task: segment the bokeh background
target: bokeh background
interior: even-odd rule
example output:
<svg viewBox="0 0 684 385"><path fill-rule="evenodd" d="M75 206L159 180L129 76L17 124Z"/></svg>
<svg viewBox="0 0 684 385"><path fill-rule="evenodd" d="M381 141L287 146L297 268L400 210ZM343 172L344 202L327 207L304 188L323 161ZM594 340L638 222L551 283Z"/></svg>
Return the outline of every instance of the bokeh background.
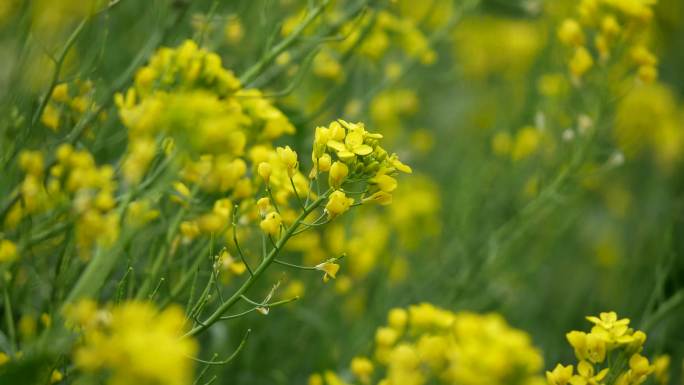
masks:
<svg viewBox="0 0 684 385"><path fill-rule="evenodd" d="M346 252L338 278L325 284L317 274L278 267L272 270L261 290L280 280L279 296L302 295L296 303L217 325L202 339L203 351L229 354L249 327L253 334L235 362L211 370L231 384L305 384L310 374L329 369L344 373L352 356L371 353L375 331L391 308L426 302L454 311L498 312L517 328L527 331L544 355L545 367L573 358L564 336L566 331L584 327L586 315L613 309L649 334L648 353L672 355L673 384L680 379L684 349L684 107L684 5L680 0L659 0L644 38L657 56L659 77L648 85L628 73L618 80L603 72L577 86L567 70L568 53L556 34L561 21L575 13L576 1L506 0L331 1L319 19L247 86L262 88L289 117L297 132L285 142L306 155L316 127L338 118L364 122L370 130L380 132L415 172L401 179L392 206L360 209L319 232L309 234L287 245L291 257L307 265ZM67 78L93 80L93 97L105 103L114 84L151 40L173 47L189 37L219 54L227 68L242 74L270 48L288 36L313 2L286 0L180 1L121 1L96 22L89 25L63 64ZM79 2L65 0L42 16L21 11L22 4L0 5L0 96L3 102L2 152L10 153L23 146L58 143L56 135L22 131L13 119L50 80L46 53L63 44L80 11ZM110 109L86 140L100 163L116 160L128 140L115 112ZM35 18L46 25L42 30L21 31L22 18ZM224 285L233 285L239 277L226 273ZM352 45L348 36L362 37ZM0 192L11 188L0 181ZM583 139L583 129L595 133Z"/></svg>

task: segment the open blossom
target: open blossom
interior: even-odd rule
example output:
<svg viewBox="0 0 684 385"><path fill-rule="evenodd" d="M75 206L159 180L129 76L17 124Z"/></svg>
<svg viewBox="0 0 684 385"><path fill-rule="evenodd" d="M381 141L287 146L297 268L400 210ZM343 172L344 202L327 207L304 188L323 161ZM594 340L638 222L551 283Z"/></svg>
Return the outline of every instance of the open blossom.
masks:
<svg viewBox="0 0 684 385"><path fill-rule="evenodd" d="M315 269L319 270L324 272L323 281L326 282L331 278L335 279L338 272L340 268L340 265L331 261L327 261L315 266Z"/></svg>
<svg viewBox="0 0 684 385"><path fill-rule="evenodd" d="M546 371L548 385L598 385L606 383L607 376L612 376L614 383L618 385L637 385L643 383L655 370L655 366L650 364L648 359L640 354L647 336L641 331L628 328L629 319L619 319L615 312L603 312L598 316L589 316L585 318L594 325L589 333L581 331L571 331L566 336L569 343L574 350L578 361L574 375L572 365L564 366L558 363L552 371ZM606 357L629 356L628 367L617 365Z"/></svg>

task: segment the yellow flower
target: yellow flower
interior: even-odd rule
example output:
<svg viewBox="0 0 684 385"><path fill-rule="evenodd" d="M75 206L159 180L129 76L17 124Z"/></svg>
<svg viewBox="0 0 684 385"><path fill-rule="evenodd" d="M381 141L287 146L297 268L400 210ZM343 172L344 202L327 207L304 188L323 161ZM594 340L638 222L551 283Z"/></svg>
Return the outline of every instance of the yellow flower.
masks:
<svg viewBox="0 0 684 385"><path fill-rule="evenodd" d="M316 152L312 152L312 159L314 166L309 174L309 178L314 179L319 172L327 172L330 170L332 163L332 159L329 154L325 153L317 157Z"/></svg>
<svg viewBox="0 0 684 385"><path fill-rule="evenodd" d="M53 384L60 382L63 378L63 374L58 370L53 370L50 377L50 383Z"/></svg>
<svg viewBox="0 0 684 385"><path fill-rule="evenodd" d="M263 179L266 184L269 184L270 177L272 172L272 167L270 163L266 162L263 162L259 163L257 171L259 176Z"/></svg>
<svg viewBox="0 0 684 385"><path fill-rule="evenodd" d="M37 177L43 175L44 165L44 161L43 154L39 151L22 151L19 155L19 164L22 170L26 173Z"/></svg>
<svg viewBox="0 0 684 385"><path fill-rule="evenodd" d="M621 28L615 16L611 15L605 15L601 22L601 28L602 32L609 36L617 36L619 33Z"/></svg>
<svg viewBox="0 0 684 385"><path fill-rule="evenodd" d="M328 142L327 146L337 151L338 158L343 159L351 159L358 155L362 156L369 155L373 151L371 147L363 143L363 138L361 134L356 132L346 134L344 143L332 140Z"/></svg>
<svg viewBox="0 0 684 385"><path fill-rule="evenodd" d="M631 48L630 53L632 59L636 64L643 65L654 65L658 63L658 59L648 48L643 45L637 45Z"/></svg>
<svg viewBox="0 0 684 385"><path fill-rule="evenodd" d="M331 261L327 261L322 263L315 266L315 269L319 270L324 272L323 281L326 282L331 278L335 279L336 275L340 268L340 265Z"/></svg>
<svg viewBox="0 0 684 385"><path fill-rule="evenodd" d="M592 57L588 50L585 47L581 46L576 48L573 56L570 61L569 65L570 71L575 77L580 78L593 66L594 62Z"/></svg>
<svg viewBox="0 0 684 385"><path fill-rule="evenodd" d="M333 133L332 131L333 123L341 129L342 139L344 138L344 129L337 122L333 122L330 126L331 128L323 127L320 126L316 127L314 137L312 156L314 160L322 155L326 148L327 142L333 138Z"/></svg>
<svg viewBox="0 0 684 385"><path fill-rule="evenodd" d="M328 50L322 50L314 57L313 64L313 72L317 77L338 81L342 80L344 74L342 65L340 63Z"/></svg>
<svg viewBox="0 0 684 385"><path fill-rule="evenodd" d="M387 327L381 327L376 330L375 339L376 344L387 347L393 346L399 337L399 333L394 329Z"/></svg>
<svg viewBox="0 0 684 385"><path fill-rule="evenodd" d="M330 167L329 174L329 183L331 187L336 188L340 188L344 180L347 176L349 172L347 165L339 161L335 161Z"/></svg>
<svg viewBox="0 0 684 385"><path fill-rule="evenodd" d="M546 377L548 385L566 385L570 380L573 375L573 365L564 366L560 364L557 364L553 371L546 371Z"/></svg>
<svg viewBox="0 0 684 385"><path fill-rule="evenodd" d="M327 172L331 169L332 160L331 156L328 154L324 154L319 158L315 159L317 169L321 172Z"/></svg>
<svg viewBox="0 0 684 385"><path fill-rule="evenodd" d="M275 236L279 233L282 222L282 218L278 213L274 211L266 215L264 219L260 223L260 227L263 232L271 236Z"/></svg>
<svg viewBox="0 0 684 385"><path fill-rule="evenodd" d="M605 378L608 373L609 369L605 368L595 375L594 376L595 371L593 365L586 361L581 360L577 367L578 375L574 375L570 380L571 385L597 385L602 383L601 381Z"/></svg>
<svg viewBox="0 0 684 385"><path fill-rule="evenodd" d="M541 142L541 133L537 128L529 126L521 129L516 135L512 150L511 151L511 158L515 161L522 160L531 156L538 150Z"/></svg>
<svg viewBox="0 0 684 385"><path fill-rule="evenodd" d="M69 329L77 330L77 329L81 328L85 330L89 329L96 325L98 318L98 309L97 304L95 301L88 299L84 299L75 303L66 305L64 310L65 324Z"/></svg>
<svg viewBox="0 0 684 385"><path fill-rule="evenodd" d="M343 191L337 190L331 194L325 207L325 209L331 219L340 215L347 211L354 202L354 198L348 198Z"/></svg>
<svg viewBox="0 0 684 385"><path fill-rule="evenodd" d="M189 189L184 183L180 182L174 182L173 186L175 190L182 198L187 199L191 196L191 193Z"/></svg>
<svg viewBox="0 0 684 385"><path fill-rule="evenodd" d="M586 319L596 325L592 330L592 334L595 334L601 337L607 342L611 343L618 342L631 342L631 339L621 340L622 337L627 337L628 327L630 320L625 318L618 320L616 312L601 312L598 317L592 316L587 316Z"/></svg>
<svg viewBox="0 0 684 385"><path fill-rule="evenodd" d="M390 193L396 189L397 183L396 179L388 175L383 174L379 174L373 178L369 180L369 181L377 186L382 192Z"/></svg>
<svg viewBox="0 0 684 385"><path fill-rule="evenodd" d="M184 241L188 242L192 240L199 235L200 231L199 224L195 221L183 221L180 225L180 231L183 236Z"/></svg>
<svg viewBox="0 0 684 385"><path fill-rule="evenodd" d="M541 354L531 345L529 336L521 331L510 328L501 317L495 314L481 315L466 312L455 313L425 303L405 309L395 308L388 315L389 326L382 326L375 330L375 353L373 359L357 357L351 362L351 371L361 384L366 384L371 378L377 364L386 377L372 381L381 385L420 385L429 383L460 384L503 384L512 382L511 375L515 375L515 383L531 385L537 385L543 382L538 372L542 364Z"/></svg>
<svg viewBox="0 0 684 385"><path fill-rule="evenodd" d="M152 209L150 207L150 202L146 200L137 200L130 203L126 212L126 219L127 223L133 225L131 226L139 227L157 218L160 214L158 210Z"/></svg>
<svg viewBox="0 0 684 385"><path fill-rule="evenodd" d="M246 266L243 262L239 261L234 258L224 249L219 255L218 259L216 262L216 267L222 272L227 272L231 273L235 275L239 275L243 274L246 270Z"/></svg>
<svg viewBox="0 0 684 385"><path fill-rule="evenodd" d="M392 154L389 159L390 164L397 170L404 173L410 174L413 172L412 171L411 167L401 162L396 154Z"/></svg>
<svg viewBox="0 0 684 385"><path fill-rule="evenodd" d="M653 83L657 79L658 75L658 71L656 67L651 65L643 65L638 68L638 76L641 81L647 84Z"/></svg>
<svg viewBox="0 0 684 385"><path fill-rule="evenodd" d="M321 375L317 373L315 373L310 376L307 383L309 385L324 385L324 383L323 379Z"/></svg>
<svg viewBox="0 0 684 385"><path fill-rule="evenodd" d="M383 205L388 205L392 203L393 199L392 195L384 191L377 191L371 195L362 199L362 204L373 203Z"/></svg>
<svg viewBox="0 0 684 385"><path fill-rule="evenodd" d="M191 382L193 377L193 363L190 358L196 354L198 347L195 340L183 336L186 321L184 312L181 308L174 306L158 312L151 303L143 302L127 302L112 309L106 316L102 318L103 322L84 333L82 346L78 348L74 354L74 362L79 369L88 372L96 372L105 371L111 373L108 384L112 385L127 384L152 384L185 385Z"/></svg>
<svg viewBox="0 0 684 385"><path fill-rule="evenodd" d="M653 372L654 368L649 362L647 358L639 354L635 354L630 357L629 364L631 370L633 375L638 378L646 376Z"/></svg>
<svg viewBox="0 0 684 385"><path fill-rule="evenodd" d="M368 133L365 129L362 123L349 123L339 119L339 124L345 127L338 126L343 130L340 132L344 133L344 127L348 130L344 137L344 142L340 142L338 131L333 135L333 139L327 142L327 146L336 151L339 158L344 160L353 159L356 155L361 156L365 156L371 154L373 151L373 147L364 143L365 139L381 139L383 135Z"/></svg>
<svg viewBox="0 0 684 385"><path fill-rule="evenodd" d="M367 384L369 383L374 369L373 364L368 358L364 357L354 357L351 361L350 367L351 371L362 383Z"/></svg>
<svg viewBox="0 0 684 385"><path fill-rule="evenodd" d="M259 199L258 199L256 204L259 211L260 216L265 217L266 215L271 209L270 199L267 197L263 197Z"/></svg>
<svg viewBox="0 0 684 385"><path fill-rule="evenodd" d="M60 83L54 87L51 97L52 99L53 100L57 102L64 103L68 100L69 96L68 89L68 84L66 83Z"/></svg>
<svg viewBox="0 0 684 385"><path fill-rule="evenodd" d="M600 363L604 361L606 356L606 343L603 338L593 333L587 333L579 331L572 331L567 333L566 337L571 346L574 348L577 358L581 360L588 360L594 363Z"/></svg>
<svg viewBox="0 0 684 385"><path fill-rule="evenodd" d="M11 241L4 239L6 240L0 240L0 262L10 262L15 261L18 255L16 244Z"/></svg>
<svg viewBox="0 0 684 385"><path fill-rule="evenodd" d="M649 20L652 16L651 6L656 3L656 0L603 0L604 3L622 12L627 16L643 20Z"/></svg>
<svg viewBox="0 0 684 385"><path fill-rule="evenodd" d="M403 330L407 323L408 319L408 313L405 309L399 308L394 308L389 311L388 316L388 322L389 326L395 329L399 330Z"/></svg>
<svg viewBox="0 0 684 385"><path fill-rule="evenodd" d="M228 19L224 28L224 35L227 41L232 44L236 44L240 42L244 35L244 29L240 19L236 15Z"/></svg>
<svg viewBox="0 0 684 385"><path fill-rule="evenodd" d="M659 384L663 385L669 383L669 376L670 356L666 355L661 355L656 357L653 363L654 372L656 380Z"/></svg>
<svg viewBox="0 0 684 385"><path fill-rule="evenodd" d="M297 153L288 146L284 147L286 148L280 147L277 148L276 151L282 163L286 166L289 175L291 178L294 174L298 166Z"/></svg>
<svg viewBox="0 0 684 385"><path fill-rule="evenodd" d="M584 35L582 31L581 27L577 21L569 18L564 20L559 28L558 33L559 40L563 43L567 45L580 46L584 44Z"/></svg>

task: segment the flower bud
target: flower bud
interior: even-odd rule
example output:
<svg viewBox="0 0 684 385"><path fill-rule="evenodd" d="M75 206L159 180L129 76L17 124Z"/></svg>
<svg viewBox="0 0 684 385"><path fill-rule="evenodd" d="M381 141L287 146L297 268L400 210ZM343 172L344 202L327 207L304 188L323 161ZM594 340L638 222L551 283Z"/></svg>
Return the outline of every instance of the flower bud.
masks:
<svg viewBox="0 0 684 385"><path fill-rule="evenodd" d="M272 212L267 214L265 218L260 222L260 227L263 232L271 236L277 235L280 229L282 222L281 216L276 212Z"/></svg>
<svg viewBox="0 0 684 385"><path fill-rule="evenodd" d="M282 162L286 167L288 171L288 175L291 177L293 176L298 165L297 160L297 153L288 146L284 148L279 146L276 150L279 157Z"/></svg>
<svg viewBox="0 0 684 385"><path fill-rule="evenodd" d="M347 198L344 192L338 190L333 192L330 196L325 208L329 216L329 218L333 218L338 216L349 210L350 206L355 201L351 198Z"/></svg>
<svg viewBox="0 0 684 385"><path fill-rule="evenodd" d="M268 185L269 181L272 171L272 167L270 163L266 162L261 162L258 166L257 171L259 175L264 181Z"/></svg>
<svg viewBox="0 0 684 385"><path fill-rule="evenodd" d="M258 200L256 204L259 211L260 216L264 217L266 215L270 208L270 199L266 197L263 197Z"/></svg>
<svg viewBox="0 0 684 385"><path fill-rule="evenodd" d="M363 204L369 203L373 203L383 205L388 205L392 203L392 195L384 191L378 191L366 198L363 198L362 201Z"/></svg>
<svg viewBox="0 0 684 385"><path fill-rule="evenodd" d="M329 173L329 183L331 187L335 188L339 188L344 180L347 176L349 172L347 165L341 162L337 161L331 165Z"/></svg>
<svg viewBox="0 0 684 385"><path fill-rule="evenodd" d="M320 172L327 172L330 170L332 161L331 156L328 154L323 154L321 157L316 160L316 164L319 171Z"/></svg>

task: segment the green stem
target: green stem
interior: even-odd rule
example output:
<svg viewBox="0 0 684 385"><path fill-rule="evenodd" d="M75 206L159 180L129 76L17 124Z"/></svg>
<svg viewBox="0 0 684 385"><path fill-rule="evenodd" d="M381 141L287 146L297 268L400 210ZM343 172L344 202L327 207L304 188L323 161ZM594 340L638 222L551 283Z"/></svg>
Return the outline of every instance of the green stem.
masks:
<svg viewBox="0 0 684 385"><path fill-rule="evenodd" d="M642 324L642 328L647 331L652 330L653 326L658 323L661 319L665 318L669 313L684 304L684 289L681 289L660 305L655 312L650 315Z"/></svg>
<svg viewBox="0 0 684 385"><path fill-rule="evenodd" d="M181 221L187 210L184 208L179 210L168 228L169 230L162 246L157 254L152 266L152 268L136 295L136 299L141 300L145 298L148 295L154 281L158 275L167 254L168 248L178 230Z"/></svg>
<svg viewBox="0 0 684 385"><path fill-rule="evenodd" d="M289 48L299 37L306 28L321 14L323 10L331 0L323 0L320 5L314 8L296 28L293 32L286 37L278 44L269 51L266 54L261 60L247 70L240 78L241 84L246 85L250 83L258 77L270 63L274 61L276 57Z"/></svg>
<svg viewBox="0 0 684 385"><path fill-rule="evenodd" d="M278 241L275 246L262 261L259 266L255 269L254 274L247 279L243 284L227 301L223 303L203 322L184 335L187 337L193 337L201 333L219 320L223 314L239 300L246 292L263 274L278 255L286 243L293 235L303 220L326 200L331 191L328 191L311 203L297 218Z"/></svg>
<svg viewBox="0 0 684 385"><path fill-rule="evenodd" d="M62 66L67 55L71 48L75 43L78 37L87 23L88 19L83 19L69 37L55 62L55 67L50 85L31 121L31 127L35 127L50 99L53 91L59 82L59 78Z"/></svg>
<svg viewBox="0 0 684 385"><path fill-rule="evenodd" d="M119 259L123 247L132 235L132 232L126 232L119 241L110 247L98 246L95 254L83 272L65 300L64 305L71 303L87 297L93 297L102 286L110 272L113 270ZM118 211L119 218L123 218L127 206L133 194L127 194Z"/></svg>
<svg viewBox="0 0 684 385"><path fill-rule="evenodd" d="M5 313L6 323L12 351L15 352L17 348L16 343L16 335L11 302L8 289L6 288L9 282L5 282L5 285L3 285L3 292Z"/></svg>
<svg viewBox="0 0 684 385"><path fill-rule="evenodd" d="M177 298L180 294L197 274L197 271L201 263L205 261L203 258L196 258L192 264L181 278L181 279L171 290L170 295L161 301L160 308L164 308L170 304L173 300ZM192 290L190 296L192 298Z"/></svg>
<svg viewBox="0 0 684 385"><path fill-rule="evenodd" d="M126 242L117 242L115 246L107 249L99 247L96 254L85 270L68 296L65 303L69 303L85 297L92 296L97 292L118 261L122 245ZM168 33L174 30L179 25L187 11L188 7L184 6L178 13L176 18L170 26L160 33L154 34L128 67L115 82L115 86L108 93L107 98L97 110L93 111L78 123L66 138L69 143L75 143L88 125L92 122L101 111L112 102L114 93L124 88L130 81L133 73L150 52L155 49L166 37ZM4 216L6 211L13 203L3 206L0 212L0 221ZM127 200L121 207L125 209L133 194L128 194Z"/></svg>

